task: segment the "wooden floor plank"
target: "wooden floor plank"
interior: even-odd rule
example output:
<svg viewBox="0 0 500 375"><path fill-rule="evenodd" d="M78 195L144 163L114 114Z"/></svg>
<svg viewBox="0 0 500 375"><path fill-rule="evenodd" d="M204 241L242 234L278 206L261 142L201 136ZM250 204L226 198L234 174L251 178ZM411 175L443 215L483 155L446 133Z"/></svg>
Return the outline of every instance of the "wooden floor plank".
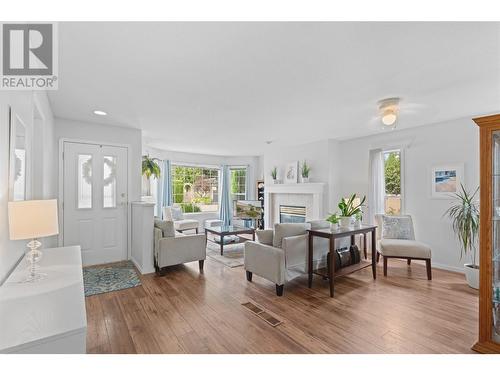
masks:
<svg viewBox="0 0 500 375"><path fill-rule="evenodd" d="M142 286L87 298L88 333L87 344L88 352L189 353L469 353L477 335L478 294L466 285L463 275L434 268L432 282L426 279L425 266L414 261L410 268L405 261L390 260L388 277L384 277L379 264L377 280L373 280L369 268L336 280L335 298L329 298L328 283L319 277L314 277L313 288L307 288L307 276L300 277L285 285L284 297L275 296L275 285L255 275L252 283L247 282L243 267L229 268L211 259L206 260L204 273L200 274L196 263L172 267L163 278L153 275L141 276ZM283 324L273 328L240 305L251 300L283 320Z"/></svg>

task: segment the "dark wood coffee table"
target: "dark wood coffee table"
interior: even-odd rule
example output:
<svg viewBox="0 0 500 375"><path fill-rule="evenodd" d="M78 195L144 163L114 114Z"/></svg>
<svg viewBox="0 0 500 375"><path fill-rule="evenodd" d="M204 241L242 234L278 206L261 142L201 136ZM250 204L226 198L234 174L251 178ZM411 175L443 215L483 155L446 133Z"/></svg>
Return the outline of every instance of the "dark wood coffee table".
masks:
<svg viewBox="0 0 500 375"><path fill-rule="evenodd" d="M249 238L243 237L240 235L245 234L252 234L252 240L255 240L255 228L249 228L231 225L227 226L207 227L205 228L205 232L207 240L208 241L218 244L217 242L209 238L208 233L212 233L220 238L220 254L223 255L224 243L224 237L229 236L236 236L244 240L249 240Z"/></svg>
<svg viewBox="0 0 500 375"><path fill-rule="evenodd" d="M376 230L377 226L365 225L360 226L362 227L345 229L341 228L336 230L327 229L309 230L308 263L308 287L311 288L312 284L313 273L328 278L330 285L330 297L334 297L334 282L335 278L349 274L371 266L372 270L373 278L376 279ZM351 245L355 243L355 234L365 234L364 244L366 253L366 237L367 233L371 233L372 247L371 262L363 260L356 264L345 267L335 271L335 258L334 254L335 248L335 239L345 237L351 237ZM313 250L314 237L320 237L329 239L329 251L328 256L330 260L330 267L325 269L321 269L313 271Z"/></svg>

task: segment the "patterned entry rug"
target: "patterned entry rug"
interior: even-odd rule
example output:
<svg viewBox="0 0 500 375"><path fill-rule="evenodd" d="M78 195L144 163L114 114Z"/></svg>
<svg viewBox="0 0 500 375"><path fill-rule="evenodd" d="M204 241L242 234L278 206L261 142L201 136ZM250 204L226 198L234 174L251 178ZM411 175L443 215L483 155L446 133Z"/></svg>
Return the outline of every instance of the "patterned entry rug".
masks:
<svg viewBox="0 0 500 375"><path fill-rule="evenodd" d="M122 262L105 265L91 266L83 268L84 289L86 298L88 296L135 287L141 285L141 283L134 266L130 260Z"/></svg>
<svg viewBox="0 0 500 375"><path fill-rule="evenodd" d="M244 243L228 244L224 245L224 255L220 256L220 249L219 245L212 242L208 241L207 246L207 256L223 264L228 267L232 268L237 267L244 265Z"/></svg>

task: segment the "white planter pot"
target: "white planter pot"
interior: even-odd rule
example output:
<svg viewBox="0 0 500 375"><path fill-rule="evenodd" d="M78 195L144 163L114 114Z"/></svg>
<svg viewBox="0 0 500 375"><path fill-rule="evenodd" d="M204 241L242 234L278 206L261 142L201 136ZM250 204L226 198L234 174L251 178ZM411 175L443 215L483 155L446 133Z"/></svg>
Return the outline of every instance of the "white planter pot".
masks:
<svg viewBox="0 0 500 375"><path fill-rule="evenodd" d="M466 264L464 265L465 275L468 285L472 288L477 289L479 289L479 268L472 268L472 264Z"/></svg>
<svg viewBox="0 0 500 375"><path fill-rule="evenodd" d="M330 229L336 231L334 230L338 230L339 229L339 225L338 223L334 224L335 223L330 223Z"/></svg>
<svg viewBox="0 0 500 375"><path fill-rule="evenodd" d="M352 217L340 217L340 227L343 228L347 228L351 227L352 223Z"/></svg>
<svg viewBox="0 0 500 375"><path fill-rule="evenodd" d="M361 228L362 223L361 222L360 220L355 220L354 225L355 228Z"/></svg>
<svg viewBox="0 0 500 375"><path fill-rule="evenodd" d="M273 184L278 184L278 180L277 179L273 179Z"/></svg>
<svg viewBox="0 0 500 375"><path fill-rule="evenodd" d="M302 183L308 183L309 181L309 177L302 177Z"/></svg>

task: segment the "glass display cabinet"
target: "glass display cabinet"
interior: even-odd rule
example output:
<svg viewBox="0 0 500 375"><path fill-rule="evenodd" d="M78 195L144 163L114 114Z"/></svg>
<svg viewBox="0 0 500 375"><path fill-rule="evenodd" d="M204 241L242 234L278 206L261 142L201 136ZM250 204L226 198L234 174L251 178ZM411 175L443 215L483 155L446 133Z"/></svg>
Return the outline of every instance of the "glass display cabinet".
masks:
<svg viewBox="0 0 500 375"><path fill-rule="evenodd" d="M483 353L500 353L500 114L473 119L480 128L480 238L479 242L480 252L480 279L479 302L479 335L478 342L473 346L474 350Z"/></svg>

